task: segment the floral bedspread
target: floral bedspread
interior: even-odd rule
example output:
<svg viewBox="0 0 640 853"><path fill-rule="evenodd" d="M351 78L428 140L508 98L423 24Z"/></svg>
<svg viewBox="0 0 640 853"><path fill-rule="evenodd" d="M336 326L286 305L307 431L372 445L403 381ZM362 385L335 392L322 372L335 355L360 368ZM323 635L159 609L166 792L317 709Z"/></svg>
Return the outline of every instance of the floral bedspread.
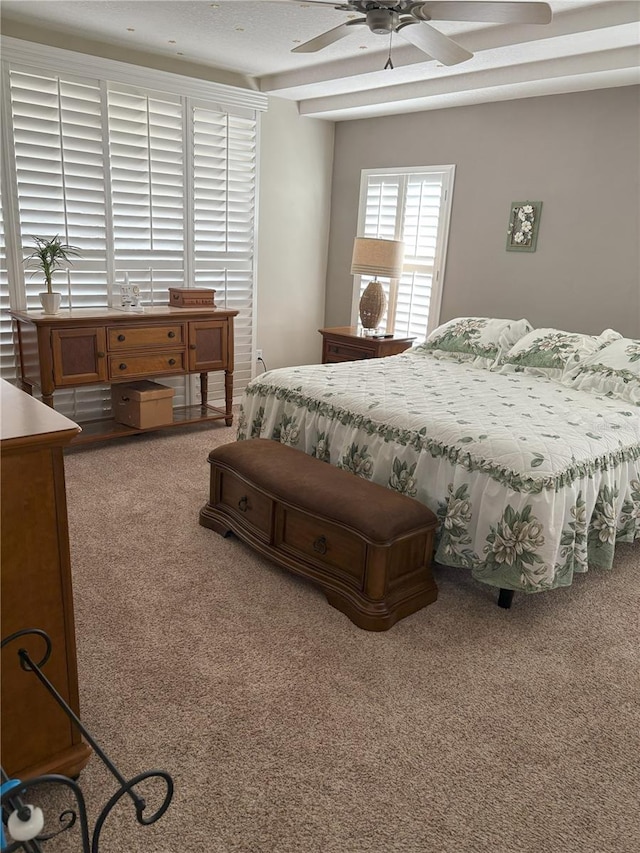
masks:
<svg viewBox="0 0 640 853"><path fill-rule="evenodd" d="M602 396L565 387L550 379L520 374L503 375L420 351L386 358L338 364L279 369L262 374L247 386L240 411L238 440L255 437L272 438L423 502L437 514L441 523L435 559L445 565L468 567L479 581L495 586L532 593L572 584L573 573L612 566L616 542L640 540L640 408Z"/></svg>

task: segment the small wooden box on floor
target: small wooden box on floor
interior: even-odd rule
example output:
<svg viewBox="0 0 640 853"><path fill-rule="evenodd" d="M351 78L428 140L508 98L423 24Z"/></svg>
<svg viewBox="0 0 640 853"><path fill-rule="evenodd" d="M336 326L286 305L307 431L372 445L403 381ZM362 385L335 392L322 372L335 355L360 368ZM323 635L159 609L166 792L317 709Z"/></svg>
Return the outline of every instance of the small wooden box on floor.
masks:
<svg viewBox="0 0 640 853"><path fill-rule="evenodd" d="M173 422L173 399L174 389L149 380L142 380L137 382L124 384L113 384L112 389L112 407L114 420L120 423L140 429L147 429L169 424Z"/></svg>
<svg viewBox="0 0 640 853"><path fill-rule="evenodd" d="M253 439L220 446L208 455L211 468L209 501L200 511L200 524L225 535L232 531L251 546L280 565L319 584L330 603L363 629L381 631L390 628L396 621L437 600L437 588L430 570L437 518L425 505L277 442L264 439Z"/></svg>

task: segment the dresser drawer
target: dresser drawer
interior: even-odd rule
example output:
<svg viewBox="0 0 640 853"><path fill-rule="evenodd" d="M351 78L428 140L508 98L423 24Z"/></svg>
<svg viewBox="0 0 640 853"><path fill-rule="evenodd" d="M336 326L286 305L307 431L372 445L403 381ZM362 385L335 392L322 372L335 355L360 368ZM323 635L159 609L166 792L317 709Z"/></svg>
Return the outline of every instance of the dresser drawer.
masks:
<svg viewBox="0 0 640 853"><path fill-rule="evenodd" d="M274 502L266 495L249 485L245 481L234 474L225 470L219 470L218 475L216 504L223 507L244 524L250 527L269 543L271 537Z"/></svg>
<svg viewBox="0 0 640 853"><path fill-rule="evenodd" d="M330 567L334 570L339 570L343 577L358 588L362 587L364 577L366 554L366 545L355 532L351 532L340 526L297 510L284 506L279 509L284 514L278 526L279 534L278 540L275 544L278 549L313 562L320 567Z"/></svg>
<svg viewBox="0 0 640 853"><path fill-rule="evenodd" d="M326 358L328 362L337 362L367 359L373 357L373 352L369 350L344 344L329 342L326 345Z"/></svg>
<svg viewBox="0 0 640 853"><path fill-rule="evenodd" d="M185 353L181 351L133 354L128 352L109 357L109 379L116 379L121 377L163 375L185 372Z"/></svg>
<svg viewBox="0 0 640 853"><path fill-rule="evenodd" d="M107 328L107 344L110 351L130 350L151 347L160 347L165 348L175 346L184 346L185 340L185 326L181 323L133 327L129 325L125 326L115 326Z"/></svg>

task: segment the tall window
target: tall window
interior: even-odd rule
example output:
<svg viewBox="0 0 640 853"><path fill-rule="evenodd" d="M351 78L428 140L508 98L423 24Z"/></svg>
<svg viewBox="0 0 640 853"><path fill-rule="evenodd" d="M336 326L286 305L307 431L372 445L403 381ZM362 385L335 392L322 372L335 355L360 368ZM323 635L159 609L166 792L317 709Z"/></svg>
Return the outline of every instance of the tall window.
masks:
<svg viewBox="0 0 640 853"><path fill-rule="evenodd" d="M63 293L63 308L108 307L118 285L127 279L140 287L143 305L168 305L168 287L212 287L218 307L237 309L234 386L240 391L252 375L255 195L258 115L266 106L265 96L168 74L40 47L38 60L26 63L19 47L3 51L4 122L8 130L2 164L4 229L0 258L0 304L4 307L40 309L41 274L34 276L23 266L35 236L48 238L57 235L80 251L67 271L55 273L54 288ZM56 392L56 408L79 420L102 416L111 403L108 386ZM0 351L4 378L15 378L9 319L3 312L0 327ZM193 379L176 377L162 380L174 387L176 403L192 402ZM222 375L211 376L210 397L224 397Z"/></svg>
<svg viewBox="0 0 640 853"><path fill-rule="evenodd" d="M443 166L406 169L375 169L362 171L358 227L358 236L399 240L404 242L404 261L402 277L397 281L380 279L387 295L387 310L380 326L387 332L406 337L414 336L421 340L438 324L455 167ZM353 315L356 319L359 297L368 283L368 277L355 278Z"/></svg>

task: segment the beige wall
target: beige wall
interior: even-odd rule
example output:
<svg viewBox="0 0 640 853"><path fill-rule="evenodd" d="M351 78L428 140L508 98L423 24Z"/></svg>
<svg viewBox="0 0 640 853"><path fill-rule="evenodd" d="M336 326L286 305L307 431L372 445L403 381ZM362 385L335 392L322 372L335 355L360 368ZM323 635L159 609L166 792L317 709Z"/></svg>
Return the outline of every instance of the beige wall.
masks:
<svg viewBox="0 0 640 853"><path fill-rule="evenodd" d="M267 368L319 362L321 355L321 337L317 331L324 323L325 290L334 134L334 123L299 116L295 102L270 97L268 110L261 119L257 289L257 347L262 349Z"/></svg>
<svg viewBox="0 0 640 853"><path fill-rule="evenodd" d="M640 337L639 183L640 161L640 88L635 86L455 108L337 124L336 131L326 311L326 325L342 325L350 320L352 278L348 273L356 223L361 168L456 164L451 227L440 322L459 315L526 317L537 327L550 326L595 334L610 326L629 336ZM511 201L543 200L537 249L535 253L507 252L504 248Z"/></svg>

